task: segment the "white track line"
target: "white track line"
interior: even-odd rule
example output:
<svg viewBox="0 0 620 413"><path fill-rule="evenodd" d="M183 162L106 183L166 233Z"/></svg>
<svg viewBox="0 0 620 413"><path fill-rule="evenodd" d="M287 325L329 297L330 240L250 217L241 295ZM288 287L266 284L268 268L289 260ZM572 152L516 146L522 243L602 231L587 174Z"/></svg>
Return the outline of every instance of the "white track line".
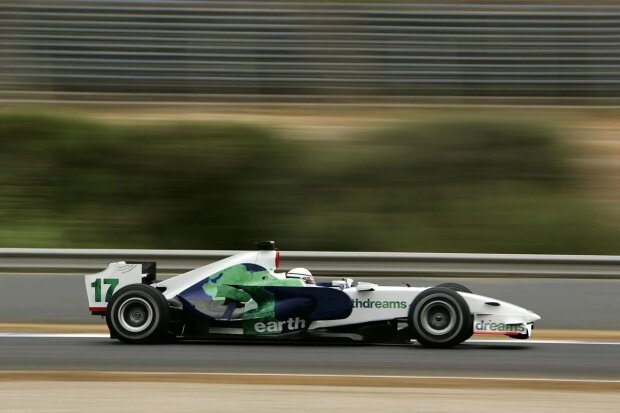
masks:
<svg viewBox="0 0 620 413"><path fill-rule="evenodd" d="M480 344L547 344L558 344L581 345L605 345L620 346L620 342L589 341L583 340L517 340L512 341L504 340L489 340L483 339L479 340L475 339L473 340L469 340L465 343Z"/></svg>
<svg viewBox="0 0 620 413"><path fill-rule="evenodd" d="M511 341L507 340L497 340L489 339L475 340L468 340L465 344L509 344L513 345L524 344L542 344L587 345L595 345L620 346L620 342L589 341L581 340L515 340ZM110 338L109 334L99 333L0 333L0 338Z"/></svg>
<svg viewBox="0 0 620 413"><path fill-rule="evenodd" d="M396 375L376 375L354 374L306 374L284 373L237 373L215 372L211 373L197 372L192 372L184 373L180 373L199 376L240 376L259 377L263 376L268 377L288 377L292 376L338 378L358 378L381 379L403 379L426 380L432 379L447 380L470 380L474 381L478 380L485 381L520 381L548 382L579 383L585 382L592 383L620 383L620 380L606 379L566 379L544 378L532 378L494 377L460 376L418 376ZM129 372L129 374L141 375L145 374L160 375L173 375L179 373L169 372L149 372L145 373L139 372ZM124 372L120 372L117 374L124 374Z"/></svg>
<svg viewBox="0 0 620 413"><path fill-rule="evenodd" d="M501 377L479 376L440 376L418 375L388 375L354 374L278 373L254 373L232 372L173 372L169 371L159 372L111 371L91 371L87 370L83 371L60 371L38 370L34 371L14 370L0 370L0 374L9 374L32 373L36 375L55 374L55 373L84 374L96 373L101 376L122 376L129 377L133 376L142 377L164 377L168 376L173 377L177 376L212 377L288 377L352 379L399 379L422 380L459 380L476 382L477 381L503 381L507 382L574 383L615 384L620 384L620 380L610 379L574 379L552 378L530 377Z"/></svg>

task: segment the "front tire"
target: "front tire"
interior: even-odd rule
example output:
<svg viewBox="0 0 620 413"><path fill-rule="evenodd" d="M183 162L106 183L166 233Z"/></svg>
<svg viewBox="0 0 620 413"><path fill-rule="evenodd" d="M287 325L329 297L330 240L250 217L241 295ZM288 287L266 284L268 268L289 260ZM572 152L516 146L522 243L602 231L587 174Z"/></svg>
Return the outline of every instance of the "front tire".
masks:
<svg viewBox="0 0 620 413"><path fill-rule="evenodd" d="M413 301L410 307L408 318L409 326L414 334L414 338L424 346L436 348L448 348L461 343L471 336L472 328L472 320L469 308L465 300L454 289L443 287L432 287L421 292Z"/></svg>
<svg viewBox="0 0 620 413"><path fill-rule="evenodd" d="M472 291L468 288L461 284L448 282L449 283L443 283L436 286L437 287L442 287L451 289L458 292L472 293Z"/></svg>
<svg viewBox="0 0 620 413"><path fill-rule="evenodd" d="M170 317L170 308L167 300L161 292L150 286L139 284L134 284L122 288L115 293L109 303L106 314L106 321L112 338L116 338L123 342L136 344L161 342L168 334L167 330Z"/></svg>

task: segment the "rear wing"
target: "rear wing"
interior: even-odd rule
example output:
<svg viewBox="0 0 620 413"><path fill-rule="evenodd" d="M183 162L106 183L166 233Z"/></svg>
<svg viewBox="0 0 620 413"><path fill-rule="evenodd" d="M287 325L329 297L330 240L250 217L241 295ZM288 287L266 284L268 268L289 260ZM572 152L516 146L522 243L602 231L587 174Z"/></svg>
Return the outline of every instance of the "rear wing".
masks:
<svg viewBox="0 0 620 413"><path fill-rule="evenodd" d="M156 262L128 262L122 261L120 262L110 263L106 269L98 273L85 276L85 284L88 300L89 310L94 315L105 315L108 303L111 299L114 293L121 288L131 284L150 284L155 281L156 271Z"/></svg>

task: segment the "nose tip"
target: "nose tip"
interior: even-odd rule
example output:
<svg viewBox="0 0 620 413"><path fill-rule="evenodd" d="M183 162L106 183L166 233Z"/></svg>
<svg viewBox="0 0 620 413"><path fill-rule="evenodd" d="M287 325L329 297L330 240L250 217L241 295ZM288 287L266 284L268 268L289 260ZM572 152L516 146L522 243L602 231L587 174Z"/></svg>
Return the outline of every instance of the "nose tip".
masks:
<svg viewBox="0 0 620 413"><path fill-rule="evenodd" d="M539 315L535 313L530 311L531 318L531 322L533 322L537 321L541 319L541 315L540 317Z"/></svg>

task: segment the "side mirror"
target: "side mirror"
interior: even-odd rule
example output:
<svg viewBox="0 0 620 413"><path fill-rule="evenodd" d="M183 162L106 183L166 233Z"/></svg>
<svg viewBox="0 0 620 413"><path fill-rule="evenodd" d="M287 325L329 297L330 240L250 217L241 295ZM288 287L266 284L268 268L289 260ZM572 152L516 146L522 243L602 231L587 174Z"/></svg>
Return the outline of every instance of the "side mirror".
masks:
<svg viewBox="0 0 620 413"><path fill-rule="evenodd" d="M332 281L332 287L337 287L342 290L346 288L347 286L346 281L342 280L336 280Z"/></svg>
<svg viewBox="0 0 620 413"><path fill-rule="evenodd" d="M350 288L353 286L354 280L350 278L344 278L341 280L333 280L332 282L332 286L337 287L341 289Z"/></svg>
<svg viewBox="0 0 620 413"><path fill-rule="evenodd" d="M357 291L374 291L375 288L379 286L378 285L373 283L362 282L358 282L357 287L356 286Z"/></svg>

